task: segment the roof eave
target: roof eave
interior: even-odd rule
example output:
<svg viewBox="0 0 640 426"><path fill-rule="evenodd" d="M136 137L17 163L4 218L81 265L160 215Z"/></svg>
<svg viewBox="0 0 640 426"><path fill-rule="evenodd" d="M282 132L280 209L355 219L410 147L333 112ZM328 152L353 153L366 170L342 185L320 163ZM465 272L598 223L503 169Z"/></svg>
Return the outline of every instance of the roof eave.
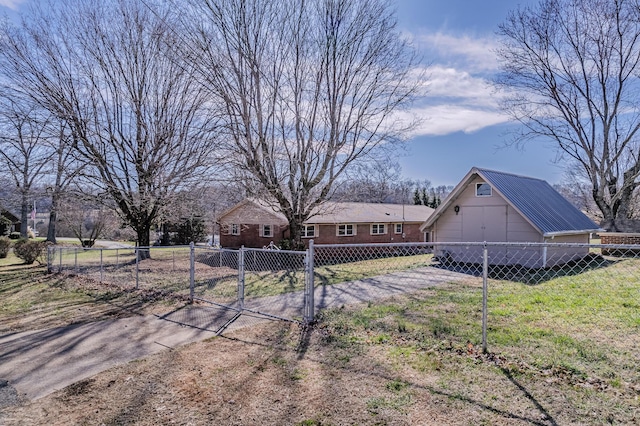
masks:
<svg viewBox="0 0 640 426"><path fill-rule="evenodd" d="M449 207L458 197L460 193L468 184L472 179L474 175L478 173L478 167L473 167L458 184L445 199L440 206L438 206L428 219L420 226L420 231L423 232L428 228L432 226L437 220Z"/></svg>
<svg viewBox="0 0 640 426"><path fill-rule="evenodd" d="M602 228L599 228L595 229L573 230L559 231L549 232L543 233L543 237L551 237L562 236L577 235L589 233L593 233L602 232L603 230Z"/></svg>

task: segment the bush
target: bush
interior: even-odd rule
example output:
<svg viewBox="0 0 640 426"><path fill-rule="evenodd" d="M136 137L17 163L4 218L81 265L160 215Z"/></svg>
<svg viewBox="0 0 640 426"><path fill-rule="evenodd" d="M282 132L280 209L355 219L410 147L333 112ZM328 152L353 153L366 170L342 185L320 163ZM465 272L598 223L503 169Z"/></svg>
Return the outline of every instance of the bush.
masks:
<svg viewBox="0 0 640 426"><path fill-rule="evenodd" d="M10 249L11 243L11 242L8 238L4 237L0 237L0 258L6 258Z"/></svg>
<svg viewBox="0 0 640 426"><path fill-rule="evenodd" d="M15 240L20 239L21 235L20 236L20 232L11 232L9 236L10 239L14 239Z"/></svg>
<svg viewBox="0 0 640 426"><path fill-rule="evenodd" d="M45 250L46 244L42 241L35 241L31 240L21 239L14 246L14 253L17 257L21 259L27 264L32 264L42 256Z"/></svg>

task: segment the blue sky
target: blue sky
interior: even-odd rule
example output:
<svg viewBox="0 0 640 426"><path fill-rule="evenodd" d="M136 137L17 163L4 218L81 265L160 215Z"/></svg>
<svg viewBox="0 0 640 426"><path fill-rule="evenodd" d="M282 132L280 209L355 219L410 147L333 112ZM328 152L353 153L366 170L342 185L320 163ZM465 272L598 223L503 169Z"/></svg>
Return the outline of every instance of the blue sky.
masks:
<svg viewBox="0 0 640 426"><path fill-rule="evenodd" d="M455 184L474 166L489 168L541 178L553 183L561 182L563 173L562 168L554 163L555 151L551 143L543 140L529 143L521 149L504 146L509 139L509 130L516 126L498 109L488 81L496 71L496 61L491 49L498 47L495 32L509 11L520 5L534 4L537 0L487 0L483 1L461 0L396 0L398 17L401 30L409 35L430 65L430 81L428 85L428 95L415 106L416 112L424 121L409 142L407 155L400 159L404 176L430 180L434 185Z"/></svg>
<svg viewBox="0 0 640 426"><path fill-rule="evenodd" d="M494 169L541 178L553 183L561 182L563 173L561 166L554 163L555 153L552 143L545 141L530 142L522 149L504 146L513 123L498 109L488 81L496 71L496 60L491 50L497 46L495 31L510 10L520 5L534 4L538 0L395 0L400 29L410 37L429 65L428 95L414 105L414 112L423 120L408 142L407 150L399 157L403 176L414 179L428 179L435 185L454 185L474 166ZM0 5L8 14L29 0L0 0Z"/></svg>

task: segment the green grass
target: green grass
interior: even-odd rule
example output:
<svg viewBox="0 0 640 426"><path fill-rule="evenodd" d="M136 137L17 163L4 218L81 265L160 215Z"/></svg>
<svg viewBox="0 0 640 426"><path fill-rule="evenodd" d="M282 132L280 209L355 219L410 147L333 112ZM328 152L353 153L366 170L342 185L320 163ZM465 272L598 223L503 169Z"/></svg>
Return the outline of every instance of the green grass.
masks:
<svg viewBox="0 0 640 426"><path fill-rule="evenodd" d="M449 395L446 403L454 409L475 400L498 411L508 411L532 398L552 416L558 424L600 424L609 423L632 424L640 409L640 365L637 361L640 338L640 260L627 259L602 268L546 280L538 285L490 279L488 307L488 355L481 354L481 290L462 284L451 284L448 288L433 288L420 295L401 297L391 302L333 309L321 312L319 325L326 344L335 352L335 357L348 360L382 351L384 360L405 377L422 373L438 377L434 395ZM373 398L366 404L373 413L385 407L401 408L405 400L393 395ZM398 379L387 384L387 389L394 391L403 388L405 381Z"/></svg>

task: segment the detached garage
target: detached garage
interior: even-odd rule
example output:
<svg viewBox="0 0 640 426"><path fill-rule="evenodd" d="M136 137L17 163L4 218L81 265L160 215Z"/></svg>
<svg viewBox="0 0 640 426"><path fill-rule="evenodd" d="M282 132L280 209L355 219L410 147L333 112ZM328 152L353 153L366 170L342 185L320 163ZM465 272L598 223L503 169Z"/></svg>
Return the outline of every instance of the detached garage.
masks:
<svg viewBox="0 0 640 426"><path fill-rule="evenodd" d="M420 228L426 235L428 240L439 243L446 242L572 243L588 244L591 233L598 232L598 226L543 180L479 168L473 168ZM538 248L525 250L521 247L490 247L489 262L494 265L519 264L530 267L546 267L583 257L588 253L588 247L574 247ZM452 261L482 263L482 249L478 247L439 246L435 254L446 254Z"/></svg>

